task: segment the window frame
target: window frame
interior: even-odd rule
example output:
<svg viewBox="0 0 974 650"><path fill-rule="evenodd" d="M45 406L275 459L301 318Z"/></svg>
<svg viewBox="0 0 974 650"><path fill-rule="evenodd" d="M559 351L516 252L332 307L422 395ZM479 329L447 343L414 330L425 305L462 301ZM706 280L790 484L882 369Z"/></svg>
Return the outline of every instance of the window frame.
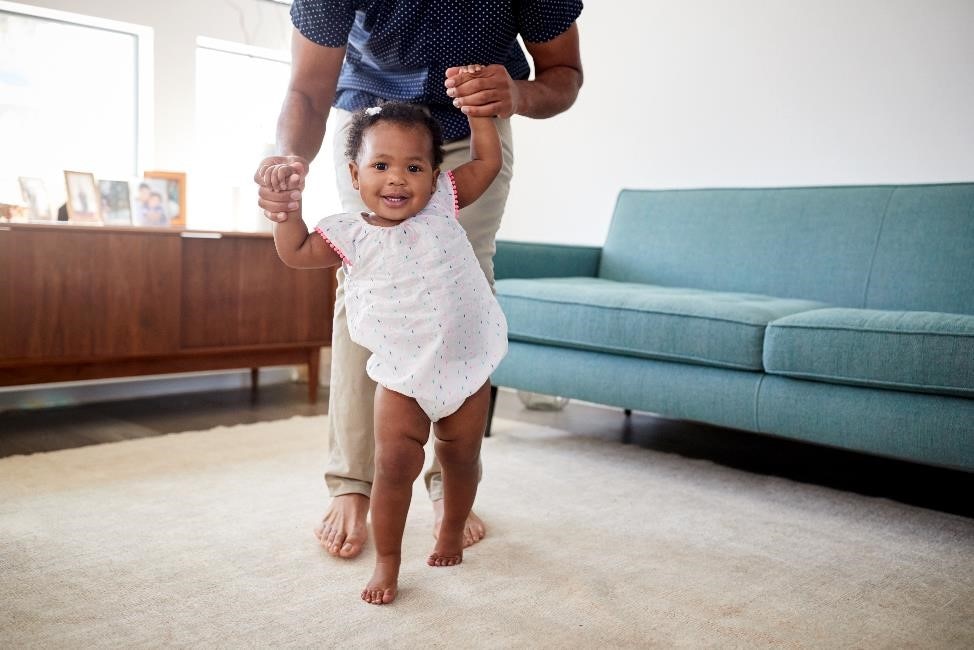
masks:
<svg viewBox="0 0 974 650"><path fill-rule="evenodd" d="M211 37L196 36L196 47L220 52L247 56L265 59L290 65L291 61L290 51L245 44Z"/></svg>

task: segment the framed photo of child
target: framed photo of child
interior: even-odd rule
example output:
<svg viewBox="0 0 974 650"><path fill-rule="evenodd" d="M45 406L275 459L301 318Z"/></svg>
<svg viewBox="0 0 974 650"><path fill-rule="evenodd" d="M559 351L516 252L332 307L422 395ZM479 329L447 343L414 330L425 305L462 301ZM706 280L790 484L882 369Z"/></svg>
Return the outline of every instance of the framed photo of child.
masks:
<svg viewBox="0 0 974 650"><path fill-rule="evenodd" d="M92 223L101 223L100 212L101 201L98 188L93 174L88 172L64 171L67 197L66 203L69 221Z"/></svg>
<svg viewBox="0 0 974 650"><path fill-rule="evenodd" d="M134 185L135 189L132 198L132 210L133 224L138 226L153 227L168 227L170 223L170 217L167 208L167 200L168 186L165 180L145 177L135 181Z"/></svg>
<svg viewBox="0 0 974 650"><path fill-rule="evenodd" d="M184 227L186 222L186 174L182 172L156 171L146 171L144 175L146 180L156 180L165 182L165 192L163 196L163 201L169 220L169 225L177 227Z"/></svg>
<svg viewBox="0 0 974 650"><path fill-rule="evenodd" d="M20 177L19 180L22 196L28 208L28 219L42 221L50 221L54 219L54 215L47 190L43 180L39 178L27 177Z"/></svg>
<svg viewBox="0 0 974 650"><path fill-rule="evenodd" d="M102 222L108 225L132 225L132 208L129 182L120 180L98 180L101 203Z"/></svg>

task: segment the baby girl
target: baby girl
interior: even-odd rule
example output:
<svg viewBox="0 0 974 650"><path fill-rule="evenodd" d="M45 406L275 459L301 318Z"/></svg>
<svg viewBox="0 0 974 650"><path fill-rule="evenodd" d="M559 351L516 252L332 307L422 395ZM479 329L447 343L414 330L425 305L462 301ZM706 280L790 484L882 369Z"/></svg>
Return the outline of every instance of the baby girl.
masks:
<svg viewBox="0 0 974 650"><path fill-rule="evenodd" d="M479 476L480 449L489 406L489 377L508 350L506 322L457 217L459 209L475 201L490 185L502 165L500 140L491 118L471 118L471 160L453 170L441 173L442 141L439 125L421 105L386 103L357 113L349 133L346 147L352 181L370 212L325 217L310 234L297 211L275 226L274 237L279 256L289 266L302 269L343 265L349 330L352 339L372 352L366 371L378 384L375 397L375 474L370 504L377 565L360 598L372 604L388 604L396 598L403 532L415 480L424 464L424 450L432 422L436 455L442 466L444 517L428 564L439 568L462 562L464 525L475 498ZM284 179L294 170L283 164L274 172Z"/></svg>

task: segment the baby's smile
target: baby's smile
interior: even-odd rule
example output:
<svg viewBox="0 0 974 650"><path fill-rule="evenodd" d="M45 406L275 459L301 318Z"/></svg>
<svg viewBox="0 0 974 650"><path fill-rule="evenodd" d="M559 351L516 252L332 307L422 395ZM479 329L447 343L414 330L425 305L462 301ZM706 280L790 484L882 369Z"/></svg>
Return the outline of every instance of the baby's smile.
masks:
<svg viewBox="0 0 974 650"><path fill-rule="evenodd" d="M389 194L387 195L382 195L383 202L390 207L395 208L404 206L408 202L409 198L406 194Z"/></svg>

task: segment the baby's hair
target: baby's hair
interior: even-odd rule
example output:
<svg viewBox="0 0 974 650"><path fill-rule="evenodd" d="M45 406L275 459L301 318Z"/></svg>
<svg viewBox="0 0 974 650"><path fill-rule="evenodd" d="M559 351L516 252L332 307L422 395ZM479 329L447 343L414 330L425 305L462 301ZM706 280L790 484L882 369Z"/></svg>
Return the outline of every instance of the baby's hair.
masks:
<svg viewBox="0 0 974 650"><path fill-rule="evenodd" d="M392 122L409 127L426 129L430 133L432 144L432 160L434 168L439 168L443 161L443 140L441 127L423 105L392 101L383 103L378 106L364 109L356 112L353 117L347 138L345 155L350 160L356 160L361 146L364 134L369 128L382 121Z"/></svg>

